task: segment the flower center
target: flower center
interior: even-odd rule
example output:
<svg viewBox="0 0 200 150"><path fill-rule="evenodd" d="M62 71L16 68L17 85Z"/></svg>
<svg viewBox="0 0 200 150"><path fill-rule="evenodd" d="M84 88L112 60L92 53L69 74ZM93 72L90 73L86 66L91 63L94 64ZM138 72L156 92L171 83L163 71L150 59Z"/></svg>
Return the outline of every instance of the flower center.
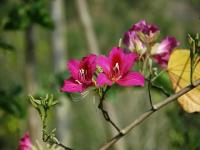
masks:
<svg viewBox="0 0 200 150"><path fill-rule="evenodd" d="M85 74L85 70L84 69L80 69L79 72L81 76L84 76Z"/></svg>
<svg viewBox="0 0 200 150"><path fill-rule="evenodd" d="M117 62L113 68L113 73L112 80L115 81L119 80L121 78L120 69L119 63Z"/></svg>
<svg viewBox="0 0 200 150"><path fill-rule="evenodd" d="M118 72L119 72L119 63L117 62L113 68L113 71Z"/></svg>
<svg viewBox="0 0 200 150"><path fill-rule="evenodd" d="M75 82L79 83L77 84L82 84L79 80L75 80Z"/></svg>
<svg viewBox="0 0 200 150"><path fill-rule="evenodd" d="M79 78L78 76L79 80L80 81L85 81L87 76L87 70L86 70L82 68L79 70Z"/></svg>

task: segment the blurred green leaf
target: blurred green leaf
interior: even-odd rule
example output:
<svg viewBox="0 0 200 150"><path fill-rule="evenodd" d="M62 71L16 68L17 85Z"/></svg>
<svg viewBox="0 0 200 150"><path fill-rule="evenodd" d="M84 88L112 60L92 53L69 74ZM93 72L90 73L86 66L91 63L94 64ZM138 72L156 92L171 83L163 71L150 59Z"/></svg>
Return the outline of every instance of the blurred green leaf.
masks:
<svg viewBox="0 0 200 150"><path fill-rule="evenodd" d="M53 21L51 18L51 16L47 6L44 0L38 0L36 1L32 1L28 3L23 3L16 5L13 6L8 13L8 15L5 19L4 22L4 29L9 30L21 30L25 29L31 25L34 24L38 24L46 28L52 29L53 27Z"/></svg>
<svg viewBox="0 0 200 150"><path fill-rule="evenodd" d="M17 98L18 94L22 93L21 92L21 87L17 86L13 87L10 91L11 92L7 92L3 90L0 90L0 108L6 112L7 113L20 118L24 116L24 109L21 104L19 100Z"/></svg>
<svg viewBox="0 0 200 150"><path fill-rule="evenodd" d="M14 47L10 44L0 39L0 49L5 50L13 51L14 49Z"/></svg>
<svg viewBox="0 0 200 150"><path fill-rule="evenodd" d="M161 74L157 76L155 80L153 80L152 85L153 88L162 92L166 95L168 96L174 93L171 82L167 73L168 72L165 72L161 73Z"/></svg>

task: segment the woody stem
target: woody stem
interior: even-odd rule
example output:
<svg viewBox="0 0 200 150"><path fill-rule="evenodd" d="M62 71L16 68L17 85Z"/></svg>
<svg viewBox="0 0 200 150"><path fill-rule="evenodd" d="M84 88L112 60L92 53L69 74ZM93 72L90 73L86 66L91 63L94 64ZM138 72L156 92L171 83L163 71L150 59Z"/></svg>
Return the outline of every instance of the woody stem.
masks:
<svg viewBox="0 0 200 150"><path fill-rule="evenodd" d="M104 107L104 103L103 105L105 99L105 95L109 88L107 88L102 94L101 99L100 97L100 102L98 106L98 107L101 111L103 115L103 116L107 122L109 122L120 134L120 129L111 119L108 112L107 111Z"/></svg>

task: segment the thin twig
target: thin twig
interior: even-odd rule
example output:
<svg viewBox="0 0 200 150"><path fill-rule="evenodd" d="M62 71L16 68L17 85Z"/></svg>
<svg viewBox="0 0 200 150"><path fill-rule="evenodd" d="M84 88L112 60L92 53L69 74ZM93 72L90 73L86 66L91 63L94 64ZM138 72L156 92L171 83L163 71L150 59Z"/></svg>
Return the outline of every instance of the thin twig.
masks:
<svg viewBox="0 0 200 150"><path fill-rule="evenodd" d="M101 99L100 97L100 102L98 106L98 107L101 111L106 121L109 122L120 134L120 129L111 119L107 111L104 107L104 103L103 105L105 98L105 96L110 87L105 88L107 89L102 93Z"/></svg>
<svg viewBox="0 0 200 150"><path fill-rule="evenodd" d="M151 74L148 81L148 91L149 99L151 107L151 109L154 109L152 101L151 92Z"/></svg>
<svg viewBox="0 0 200 150"><path fill-rule="evenodd" d="M176 99L190 91L196 87L200 85L200 79L199 79L194 82L193 81L193 85L191 84L187 86L178 92L162 101L154 105L153 104L154 110L151 110L153 109L147 111L141 115L135 120L123 129L120 132L120 133L115 136L111 139L99 149L102 150L106 150L116 143L116 142L122 138L126 135L137 126L143 122L145 120L152 114L163 107L172 102L176 100Z"/></svg>
<svg viewBox="0 0 200 150"><path fill-rule="evenodd" d="M43 142L47 142L53 144L54 144L61 147L65 150L73 150L73 149L68 147L61 143L62 142L52 140L50 135L46 135L46 133L45 133L47 130L47 114L48 108L44 110L44 115L43 119L41 115L42 123L42 128L43 126L42 132L42 136ZM39 109L38 110L39 112Z"/></svg>
<svg viewBox="0 0 200 150"><path fill-rule="evenodd" d="M73 149L66 146L61 143L57 143L55 144L65 149L66 150L73 150Z"/></svg>
<svg viewBox="0 0 200 150"><path fill-rule="evenodd" d="M107 110L104 109L103 101L100 101L98 108L101 110L104 117L106 121L107 121L119 132L120 132L120 128L112 121L107 111Z"/></svg>

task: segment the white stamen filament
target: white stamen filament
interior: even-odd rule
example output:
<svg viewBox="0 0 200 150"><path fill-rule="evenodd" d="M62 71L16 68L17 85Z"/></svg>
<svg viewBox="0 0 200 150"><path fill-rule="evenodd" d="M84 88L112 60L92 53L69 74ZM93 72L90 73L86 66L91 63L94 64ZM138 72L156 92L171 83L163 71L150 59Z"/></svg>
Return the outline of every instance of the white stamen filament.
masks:
<svg viewBox="0 0 200 150"><path fill-rule="evenodd" d="M120 64L116 63L113 69L115 71L119 71L119 65Z"/></svg>
<svg viewBox="0 0 200 150"><path fill-rule="evenodd" d="M119 80L121 77L120 73L120 69L119 66L120 68L118 61L113 68L114 74L113 78L111 79L114 80Z"/></svg>
<svg viewBox="0 0 200 150"><path fill-rule="evenodd" d="M85 72L84 69L80 69L79 71L81 75L82 76L83 76Z"/></svg>
<svg viewBox="0 0 200 150"><path fill-rule="evenodd" d="M82 84L79 80L75 80L78 84Z"/></svg>

